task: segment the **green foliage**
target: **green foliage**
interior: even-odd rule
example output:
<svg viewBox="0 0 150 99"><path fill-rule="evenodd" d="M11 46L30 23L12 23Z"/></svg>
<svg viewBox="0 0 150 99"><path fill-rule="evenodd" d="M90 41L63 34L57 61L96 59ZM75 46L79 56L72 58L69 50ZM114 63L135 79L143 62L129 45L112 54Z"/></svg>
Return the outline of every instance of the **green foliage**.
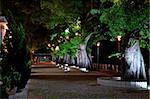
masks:
<svg viewBox="0 0 150 99"><path fill-rule="evenodd" d="M13 73L14 73L18 72L21 76L19 82L17 84L12 83L12 87L13 86L17 86L19 90L20 89L24 88L30 76L30 69L28 65L28 61L30 60L29 54L26 43L25 38L25 30L23 26L20 22L16 22L15 18L11 12L12 11L8 11L7 18L9 24L9 28L11 31L12 32L8 31L7 32L5 36L4 43L4 47L2 51L3 56L2 65L2 77L8 76L13 71ZM10 34L12 37L13 38L9 38ZM11 69L12 68L16 71L11 70ZM13 76L17 77L14 75L13 75ZM15 77L14 80L16 79Z"/></svg>
<svg viewBox="0 0 150 99"><path fill-rule="evenodd" d="M101 14L101 10L95 9L91 9L90 12L92 15L99 14Z"/></svg>
<svg viewBox="0 0 150 99"><path fill-rule="evenodd" d="M122 35L121 36L125 34L124 29L125 29L127 25L126 24L125 18L126 16L124 14L123 8L120 6L114 5L114 6L108 9L105 9L101 16L100 17L100 21L103 23L107 24L109 28L109 34L112 38L116 38L118 35Z"/></svg>
<svg viewBox="0 0 150 99"><path fill-rule="evenodd" d="M111 55L107 57L110 58L114 57L121 58L122 57L122 53L113 53L115 54L111 54Z"/></svg>
<svg viewBox="0 0 150 99"><path fill-rule="evenodd" d="M101 8L99 9L93 9L91 10L91 14L100 14L100 19L99 17L100 22L106 24L108 26L109 30L107 33L113 39L115 39L118 35L125 36L125 34L130 33L135 30L138 29L140 30L140 43L141 47L146 48L149 50L150 46L149 46L148 42L150 39L150 35L149 25L150 19L148 15L149 15L149 3L145 2L146 1L134 0L123 0L125 1L119 0L101 0L103 6L107 2L113 2L113 5L110 7L108 8L104 8L102 5Z"/></svg>
<svg viewBox="0 0 150 99"><path fill-rule="evenodd" d="M6 88L10 88L11 89L15 87L15 85L16 87L19 82L20 82L21 76L21 74L20 73L15 71L16 70L10 70L12 71L8 72L9 73L2 78L2 79L4 83L3 87L4 86Z"/></svg>
<svg viewBox="0 0 150 99"><path fill-rule="evenodd" d="M63 42L65 43L60 44L59 49L60 49L57 54L60 56L64 56L66 53L72 56L72 57L76 57L75 56L78 50L79 46L79 45L82 41L80 37L75 37L73 38L69 41Z"/></svg>
<svg viewBox="0 0 150 99"><path fill-rule="evenodd" d="M42 12L38 13L40 14L45 11L45 14L41 14L44 16L41 18L45 18L43 20L46 20L43 22L47 27L48 28L52 29L54 28L60 24L69 23L73 22L72 21L71 19L75 17L78 17L80 13L80 12L79 8L83 5L82 4L80 0L74 1L76 0L71 1L67 0L63 1L64 0L42 0L41 2L41 6ZM34 14L39 17L40 16L36 15L37 13ZM35 19L34 17L33 20ZM42 20L40 21L42 22Z"/></svg>

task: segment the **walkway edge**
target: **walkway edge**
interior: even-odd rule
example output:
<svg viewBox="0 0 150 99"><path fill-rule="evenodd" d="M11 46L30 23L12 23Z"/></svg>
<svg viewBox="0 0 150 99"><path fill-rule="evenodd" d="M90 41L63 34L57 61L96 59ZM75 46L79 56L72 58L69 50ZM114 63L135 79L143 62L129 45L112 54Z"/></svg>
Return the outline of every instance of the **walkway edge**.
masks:
<svg viewBox="0 0 150 99"><path fill-rule="evenodd" d="M16 93L15 95L11 95L10 94L9 99L27 99L28 98L28 94L29 84L30 80L28 80L28 82L25 87L22 91L23 92Z"/></svg>
<svg viewBox="0 0 150 99"><path fill-rule="evenodd" d="M97 78L97 84L103 85L106 86L115 87L130 88L134 88L140 90L148 90L148 86L146 81L124 81L113 79L108 79L108 77L105 78L107 79L101 78Z"/></svg>

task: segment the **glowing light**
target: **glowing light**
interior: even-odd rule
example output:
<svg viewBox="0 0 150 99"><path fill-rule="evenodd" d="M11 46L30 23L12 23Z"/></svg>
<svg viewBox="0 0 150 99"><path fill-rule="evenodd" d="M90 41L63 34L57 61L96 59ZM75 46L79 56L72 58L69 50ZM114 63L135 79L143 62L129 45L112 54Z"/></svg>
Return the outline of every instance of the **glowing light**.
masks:
<svg viewBox="0 0 150 99"><path fill-rule="evenodd" d="M66 36L66 39L69 39L69 36Z"/></svg>
<svg viewBox="0 0 150 99"><path fill-rule="evenodd" d="M48 44L48 47L51 47L51 44Z"/></svg>
<svg viewBox="0 0 150 99"><path fill-rule="evenodd" d="M65 31L67 34L69 32L69 28L68 27Z"/></svg>
<svg viewBox="0 0 150 99"><path fill-rule="evenodd" d="M80 24L82 22L78 20L77 19L77 23Z"/></svg>
<svg viewBox="0 0 150 99"><path fill-rule="evenodd" d="M59 43L62 41L58 40Z"/></svg>
<svg viewBox="0 0 150 99"><path fill-rule="evenodd" d="M120 41L121 41L121 36L117 36L117 40Z"/></svg>
<svg viewBox="0 0 150 99"><path fill-rule="evenodd" d="M34 54L34 50L32 50L32 54Z"/></svg>
<svg viewBox="0 0 150 99"><path fill-rule="evenodd" d="M59 50L59 46L55 46L57 47L54 49L58 51Z"/></svg>
<svg viewBox="0 0 150 99"><path fill-rule="evenodd" d="M53 48L55 45L56 44L52 44Z"/></svg>
<svg viewBox="0 0 150 99"><path fill-rule="evenodd" d="M75 33L76 36L80 34L76 33Z"/></svg>
<svg viewBox="0 0 150 99"><path fill-rule="evenodd" d="M9 38L12 38L12 36L9 36Z"/></svg>
<svg viewBox="0 0 150 99"><path fill-rule="evenodd" d="M101 46L100 45L100 42L97 42L97 47Z"/></svg>
<svg viewBox="0 0 150 99"><path fill-rule="evenodd" d="M3 51L8 53L8 50L7 49L3 49L5 50Z"/></svg>

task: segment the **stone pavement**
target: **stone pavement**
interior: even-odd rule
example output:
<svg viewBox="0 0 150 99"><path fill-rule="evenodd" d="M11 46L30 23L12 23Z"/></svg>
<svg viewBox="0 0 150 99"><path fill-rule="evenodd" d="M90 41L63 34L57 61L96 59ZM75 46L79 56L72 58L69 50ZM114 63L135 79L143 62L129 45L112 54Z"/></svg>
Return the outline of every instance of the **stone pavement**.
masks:
<svg viewBox="0 0 150 99"><path fill-rule="evenodd" d="M81 71L75 69L71 69L71 71L67 73L65 73L60 69L56 68L55 65L51 65L47 64L48 65L44 65L40 64L42 65L33 65L32 71L31 78L28 84L28 99L149 99L149 91L147 90L140 90L128 88L121 88L104 86L99 84L97 84L97 77L101 77L106 76L108 77L113 76L118 76L118 74L108 71L99 71L86 73L80 72Z"/></svg>
<svg viewBox="0 0 150 99"><path fill-rule="evenodd" d="M45 65L42 64L38 65L32 65L32 71L31 78L28 83L26 87L23 91L23 92L15 94L14 96L10 96L9 99L149 99L149 91L147 90L138 90L140 89L114 87L101 85L102 84L97 84L97 77L101 77L106 76L104 77L118 76L118 74L114 72L108 71L98 71L87 73L80 72L79 70L75 69L71 69L71 71L67 73L65 73L60 69L56 68L56 66L54 65L47 64Z"/></svg>
<svg viewBox="0 0 150 99"><path fill-rule="evenodd" d="M96 84L95 80L78 80L80 81L74 80L47 80L41 79L43 80L36 79L32 79L29 84L29 88L28 99L149 99L149 92L146 90L140 90L124 88L110 87L100 85Z"/></svg>

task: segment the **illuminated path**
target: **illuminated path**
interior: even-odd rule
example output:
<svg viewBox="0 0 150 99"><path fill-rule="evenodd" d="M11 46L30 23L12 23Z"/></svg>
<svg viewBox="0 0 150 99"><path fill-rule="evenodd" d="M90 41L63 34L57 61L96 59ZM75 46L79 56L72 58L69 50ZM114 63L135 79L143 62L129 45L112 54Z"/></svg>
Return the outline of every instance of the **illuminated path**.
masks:
<svg viewBox="0 0 150 99"><path fill-rule="evenodd" d="M111 73L105 72L97 72L83 73L78 70L74 69L67 73L65 73L61 70L55 67L55 65L51 65L47 64L48 65L44 65L40 64L42 65L32 65L32 73L31 78L28 84L29 84L28 93L28 99L113 99L138 99L149 99L149 92L145 90L145 91L138 90L134 89L124 88L120 88L104 86L97 84L97 80L96 79L97 77L117 75L115 73L109 72Z"/></svg>

